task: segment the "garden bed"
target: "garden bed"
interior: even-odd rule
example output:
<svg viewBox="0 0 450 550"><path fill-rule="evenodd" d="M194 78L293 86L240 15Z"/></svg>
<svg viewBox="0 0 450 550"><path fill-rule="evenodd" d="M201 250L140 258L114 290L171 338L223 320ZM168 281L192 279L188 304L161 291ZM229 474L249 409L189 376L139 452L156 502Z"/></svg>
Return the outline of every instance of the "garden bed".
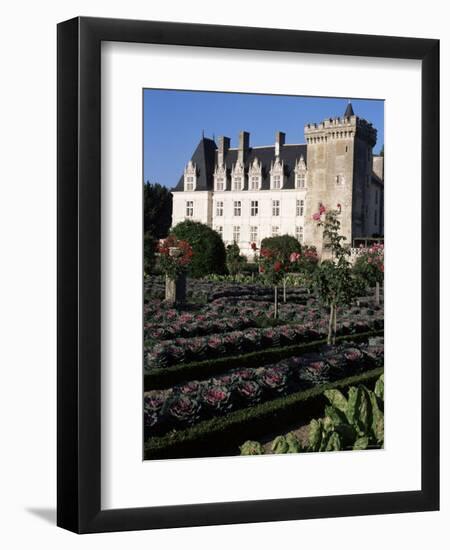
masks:
<svg viewBox="0 0 450 550"><path fill-rule="evenodd" d="M383 373L383 367L378 367L367 372L330 383L319 385L309 389L261 403L252 407L231 412L225 416L212 418L198 423L184 430L170 432L160 437L152 437L145 442L144 449L144 459L187 458L194 457L235 455L239 444L246 439L263 437L275 427L279 430L293 421L302 421L306 422L320 414L326 402L323 393L326 389L337 388L342 389L348 386L363 383L368 387Z"/></svg>
<svg viewBox="0 0 450 550"><path fill-rule="evenodd" d="M179 383L220 374L232 368L240 368L257 367L269 362L273 362L314 350L326 343L326 339L322 338L311 342L294 345L268 349L237 355L202 361L196 361L164 368L157 368L144 371L144 390L163 389ZM352 341L356 342L363 341L371 337L383 335L383 330L376 330L358 334L337 336L336 342Z"/></svg>

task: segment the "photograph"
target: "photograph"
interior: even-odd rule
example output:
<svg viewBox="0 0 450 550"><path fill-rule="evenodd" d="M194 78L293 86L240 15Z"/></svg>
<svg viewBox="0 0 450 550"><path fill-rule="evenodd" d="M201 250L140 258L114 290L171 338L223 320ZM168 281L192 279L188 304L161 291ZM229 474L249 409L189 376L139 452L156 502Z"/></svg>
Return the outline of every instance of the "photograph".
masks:
<svg viewBox="0 0 450 550"><path fill-rule="evenodd" d="M144 460L382 449L384 444L384 135L384 101L335 98L147 89L143 90L143 219L143 332L144 338L143 373L144 385L143 408Z"/></svg>

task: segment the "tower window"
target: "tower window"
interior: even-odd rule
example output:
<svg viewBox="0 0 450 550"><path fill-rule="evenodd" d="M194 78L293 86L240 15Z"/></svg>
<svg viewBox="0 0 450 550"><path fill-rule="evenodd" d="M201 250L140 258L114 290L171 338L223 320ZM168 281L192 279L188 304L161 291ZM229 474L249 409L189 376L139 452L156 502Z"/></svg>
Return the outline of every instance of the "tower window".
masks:
<svg viewBox="0 0 450 550"><path fill-rule="evenodd" d="M186 201L186 217L193 217L194 211L194 202L192 201Z"/></svg>
<svg viewBox="0 0 450 550"><path fill-rule="evenodd" d="M341 175L336 175L335 178L335 184L339 186L343 185L344 181L344 177Z"/></svg>

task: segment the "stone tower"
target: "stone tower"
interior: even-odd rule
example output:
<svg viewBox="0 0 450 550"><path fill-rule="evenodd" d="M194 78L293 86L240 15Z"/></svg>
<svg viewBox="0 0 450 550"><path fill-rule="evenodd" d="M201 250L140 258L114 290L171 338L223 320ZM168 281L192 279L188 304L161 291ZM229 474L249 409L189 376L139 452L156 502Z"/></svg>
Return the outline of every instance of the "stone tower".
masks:
<svg viewBox="0 0 450 550"><path fill-rule="evenodd" d="M313 214L318 211L321 203L328 209L336 209L340 204L341 214L341 234L346 237L346 242L351 246L353 238L366 235L366 213L369 202L369 191L372 174L372 149L376 142L376 131L371 124L355 115L351 103L349 103L343 117L329 118L320 123L307 124L304 129L307 146L308 187L305 212L305 243L315 246L322 257L322 229L317 227L316 223L311 221Z"/></svg>

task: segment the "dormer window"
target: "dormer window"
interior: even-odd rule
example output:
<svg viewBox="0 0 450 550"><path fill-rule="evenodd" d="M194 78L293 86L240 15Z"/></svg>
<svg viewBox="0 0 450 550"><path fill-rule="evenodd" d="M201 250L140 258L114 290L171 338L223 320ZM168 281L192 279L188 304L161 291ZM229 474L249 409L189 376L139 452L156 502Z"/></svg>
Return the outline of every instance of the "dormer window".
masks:
<svg viewBox="0 0 450 550"><path fill-rule="evenodd" d="M238 176L234 176L236 177L233 177L233 190L241 190L242 188L242 177Z"/></svg>
<svg viewBox="0 0 450 550"><path fill-rule="evenodd" d="M284 163L277 157L275 161L272 165L271 172L270 180L271 178L271 189L282 189L284 182Z"/></svg>
<svg viewBox="0 0 450 550"><path fill-rule="evenodd" d="M214 180L215 190L218 191L224 191L226 190L226 186L227 176L226 169L224 165L220 165L222 166L216 166L214 173Z"/></svg>
<svg viewBox="0 0 450 550"><path fill-rule="evenodd" d="M231 175L232 183L232 190L236 191L240 191L244 189L245 178L244 167L239 161L232 167L232 177Z"/></svg>
<svg viewBox="0 0 450 550"><path fill-rule="evenodd" d="M185 176L185 190L188 191L193 191L194 189L194 177L192 176Z"/></svg>
<svg viewBox="0 0 450 550"><path fill-rule="evenodd" d="M261 188L262 176L262 166L256 157L249 168L249 190L258 190Z"/></svg>
<svg viewBox="0 0 450 550"><path fill-rule="evenodd" d="M301 189L305 188L306 186L306 174L302 173L296 175L296 188Z"/></svg>
<svg viewBox="0 0 450 550"><path fill-rule="evenodd" d="M216 179L216 190L219 191L223 191L225 188L225 182L224 177L220 176L217 176Z"/></svg>
<svg viewBox="0 0 450 550"><path fill-rule="evenodd" d="M197 172L196 165L189 161L188 165L186 165L184 172L184 191L193 191L196 189L197 177Z"/></svg>
<svg viewBox="0 0 450 550"><path fill-rule="evenodd" d="M295 187L298 189L302 189L306 188L306 164L302 154L296 162L294 171L295 173Z"/></svg>
<svg viewBox="0 0 450 550"><path fill-rule="evenodd" d="M277 174L272 176L272 188L275 189L281 189L281 175Z"/></svg>

